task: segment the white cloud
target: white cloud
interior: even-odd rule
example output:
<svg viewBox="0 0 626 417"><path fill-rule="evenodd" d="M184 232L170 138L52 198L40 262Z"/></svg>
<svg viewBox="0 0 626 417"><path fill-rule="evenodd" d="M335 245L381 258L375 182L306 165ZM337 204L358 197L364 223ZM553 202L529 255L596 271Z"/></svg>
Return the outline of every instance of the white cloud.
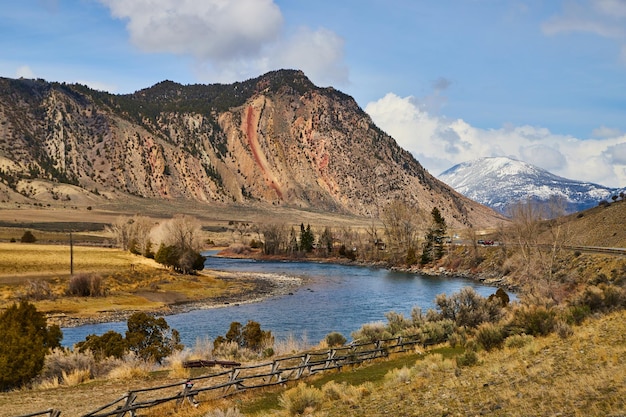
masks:
<svg viewBox="0 0 626 417"><path fill-rule="evenodd" d="M113 17L128 20L127 26L132 42L141 49L147 52L169 52L179 54L190 54L199 59L229 60L243 56L258 54L265 43L276 38L282 25L282 16L278 7L270 0L206 0L202 1L188 0L100 0L111 9Z"/></svg>
<svg viewBox="0 0 626 417"><path fill-rule="evenodd" d="M112 16L126 21L131 42L144 52L153 53L172 53L184 56L191 56L194 60L194 68L200 78L211 81L230 82L252 77L269 70L284 68L302 69L316 83L342 83L347 81L347 70L343 62L343 40L334 33L326 29L313 30L302 28L292 35L283 34L283 16L278 6L271 0L106 0L99 0L110 9Z"/></svg>
<svg viewBox="0 0 626 417"><path fill-rule="evenodd" d="M429 113L429 109L413 97L402 98L390 92L379 100L368 104L365 109L377 125L393 137L404 148L410 151L432 174L437 175L456 164L486 156L506 156L525 161L548 170L553 173L568 178L593 182L608 186L619 187L626 187L626 135L619 135L598 139L581 140L573 137L554 134L545 128L530 126L514 126L508 125L498 129L482 129L474 127L460 119L453 120Z"/></svg>
<svg viewBox="0 0 626 417"><path fill-rule="evenodd" d="M344 56L344 40L332 31L323 28L316 31L301 26L293 37L275 46L273 50L274 61L281 67L302 69L306 75L322 85L334 84L335 82L344 83L348 81L348 70L343 60Z"/></svg>
<svg viewBox="0 0 626 417"><path fill-rule="evenodd" d="M620 129L605 127L607 126L602 126L598 128L597 128L592 131L592 136L596 138L607 138L620 136L623 134Z"/></svg>
<svg viewBox="0 0 626 417"><path fill-rule="evenodd" d="M35 78L35 74L29 66L24 65L17 68L16 73L16 78L20 78L33 79Z"/></svg>
<svg viewBox="0 0 626 417"><path fill-rule="evenodd" d="M555 35L563 33L581 32L594 34L603 37L616 40L620 44L621 56L622 61L626 64L626 1L622 0L580 0L564 2L564 8L562 14L554 16L542 24L542 31L548 35Z"/></svg>
<svg viewBox="0 0 626 417"><path fill-rule="evenodd" d="M605 155L612 163L617 164L626 165L626 141L616 145L608 147L605 152Z"/></svg>

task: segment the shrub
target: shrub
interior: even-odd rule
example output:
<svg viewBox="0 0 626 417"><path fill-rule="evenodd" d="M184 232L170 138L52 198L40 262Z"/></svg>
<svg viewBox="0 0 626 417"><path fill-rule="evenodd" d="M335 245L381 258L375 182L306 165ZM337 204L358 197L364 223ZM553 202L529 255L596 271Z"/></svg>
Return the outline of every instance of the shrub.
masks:
<svg viewBox="0 0 626 417"><path fill-rule="evenodd" d="M36 310L35 306L27 302L22 302L18 305L14 304L0 314L0 391L20 386L29 382L40 373L44 365L46 355L50 349L60 346L62 335L59 327L55 325L48 328L45 316Z"/></svg>
<svg viewBox="0 0 626 417"><path fill-rule="evenodd" d="M91 351L97 361L110 357L121 359L128 351L128 344L122 335L112 330L110 330L100 336L93 334L87 336L84 341L78 342L75 347L77 348L79 352L84 352Z"/></svg>
<svg viewBox="0 0 626 417"><path fill-rule="evenodd" d="M487 299L481 296L471 287L466 287L449 297L444 294L437 295L435 302L440 312L440 318L454 320L458 326L477 327L480 323L487 322L496 322L502 317L502 300L498 297Z"/></svg>
<svg viewBox="0 0 626 417"><path fill-rule="evenodd" d="M21 238L21 242L24 243L32 243L36 242L37 239L36 238L33 234L32 232L27 230L28 231L25 231Z"/></svg>
<svg viewBox="0 0 626 417"><path fill-rule="evenodd" d="M505 347L510 348L521 348L531 343L536 339L532 335L520 334L516 334L510 336L505 339L504 343Z"/></svg>
<svg viewBox="0 0 626 417"><path fill-rule="evenodd" d="M423 326L420 328L422 344L439 344L448 341L449 337L458 329L454 321L449 319L442 319L444 320L429 321L425 322Z"/></svg>
<svg viewBox="0 0 626 417"><path fill-rule="evenodd" d="M400 384L405 384L410 382L412 377L412 373L410 369L405 366L400 368L393 369L386 374L384 378L385 384L393 386Z"/></svg>
<svg viewBox="0 0 626 417"><path fill-rule="evenodd" d="M555 331L560 338L565 339L573 335L573 331L569 324L563 321L558 321L555 326Z"/></svg>
<svg viewBox="0 0 626 417"><path fill-rule="evenodd" d="M259 323L251 320L249 320L246 325L242 327L241 323L237 322L231 322L229 329L224 337L219 336L215 339L214 344L215 349L225 342L231 342L242 348L249 349L258 353L269 347L273 346L274 339L270 331L263 331L261 328Z"/></svg>
<svg viewBox="0 0 626 417"><path fill-rule="evenodd" d="M556 321L556 313L554 309L543 306L534 306L523 306L514 310L513 318L509 326L508 325L510 333L515 334L525 333L535 336L543 336L551 333L554 329Z"/></svg>
<svg viewBox="0 0 626 417"><path fill-rule="evenodd" d="M29 300L41 300L48 299L52 298L52 290L48 282L43 280L29 280L27 283L25 298Z"/></svg>
<svg viewBox="0 0 626 417"><path fill-rule="evenodd" d="M87 381L91 379L92 377L91 371L88 369L76 369L68 373L65 371L62 372L62 377L63 385L68 386L75 386Z"/></svg>
<svg viewBox="0 0 626 417"><path fill-rule="evenodd" d="M70 278L68 290L68 294L77 296L86 297L90 296L95 297L104 295L103 279L99 275L85 274L76 274Z"/></svg>
<svg viewBox="0 0 626 417"><path fill-rule="evenodd" d="M388 322L387 328L391 335L395 336L399 334L404 330L412 325L412 321L404 317L404 315L392 311L385 314Z"/></svg>
<svg viewBox="0 0 626 417"><path fill-rule="evenodd" d="M580 307L587 306L592 312L605 311L609 311L618 308L626 307L626 290L616 286L608 284L600 284L599 286L588 286L573 304Z"/></svg>
<svg viewBox="0 0 626 417"><path fill-rule="evenodd" d="M591 314L591 310L589 306L585 305L574 305L569 307L566 314L566 322L569 324L579 325Z"/></svg>
<svg viewBox="0 0 626 417"><path fill-rule="evenodd" d="M476 334L476 340L478 344L488 351L497 348L501 347L504 341L505 337L504 329L501 325L489 323L482 323L478 328Z"/></svg>
<svg viewBox="0 0 626 417"><path fill-rule="evenodd" d="M150 369L148 364L141 360L137 360L136 356L128 357L116 367L110 370L107 378L122 380L128 380L146 378L150 373Z"/></svg>
<svg viewBox="0 0 626 417"><path fill-rule="evenodd" d="M329 400L334 401L338 400L342 397L342 393L345 391L346 385L344 384L340 384L333 380L331 380L322 386L321 390L325 398Z"/></svg>
<svg viewBox="0 0 626 417"><path fill-rule="evenodd" d="M384 323L380 322L376 322L372 323L367 323L361 326L361 328L352 333L351 336L354 341L358 341L360 343L364 343L373 342L379 340L387 339L391 337L391 335L385 327Z"/></svg>
<svg viewBox="0 0 626 417"><path fill-rule="evenodd" d="M95 374L95 361L93 355L89 352L72 351L56 348L50 354L46 356L44 366L40 375L41 379L51 381L64 382L69 375L74 375L82 371L83 375L88 373L89 377Z"/></svg>
<svg viewBox="0 0 626 417"><path fill-rule="evenodd" d="M219 409L217 409L213 410L204 415L203 417L246 417L236 408L229 408L225 410Z"/></svg>
<svg viewBox="0 0 626 417"><path fill-rule="evenodd" d="M334 347L343 346L346 342L347 340L341 333L337 332L332 332L328 334L327 334L325 338L325 341L328 347Z"/></svg>
<svg viewBox="0 0 626 417"><path fill-rule="evenodd" d="M301 382L295 387L284 392L279 398L280 405L292 416L304 414L305 412L309 412L319 410L323 403L324 396L321 390L307 386Z"/></svg>
<svg viewBox="0 0 626 417"><path fill-rule="evenodd" d="M472 350L466 350L463 354L456 357L456 363L458 367L469 367L477 364L478 362L478 356L476 352Z"/></svg>

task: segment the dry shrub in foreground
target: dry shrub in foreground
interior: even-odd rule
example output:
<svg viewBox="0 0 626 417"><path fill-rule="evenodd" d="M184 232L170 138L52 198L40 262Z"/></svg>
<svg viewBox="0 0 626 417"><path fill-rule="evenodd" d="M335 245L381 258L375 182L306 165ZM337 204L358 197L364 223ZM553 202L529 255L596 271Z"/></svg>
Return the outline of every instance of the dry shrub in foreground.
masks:
<svg viewBox="0 0 626 417"><path fill-rule="evenodd" d="M244 417L244 413L243 415L237 408L229 408L225 410L219 409L213 410L205 414L203 417Z"/></svg>
<svg viewBox="0 0 626 417"><path fill-rule="evenodd" d="M344 404L355 405L363 398L368 396L375 388L373 383L367 382L359 386L355 386L344 383L340 384L334 381L329 381L321 387L321 391L325 399L331 401L340 401Z"/></svg>
<svg viewBox="0 0 626 417"><path fill-rule="evenodd" d="M324 396L321 390L306 385L305 383L301 382L294 388L288 390L281 394L279 401L280 405L292 416L305 414L305 412L309 413L320 409L324 401Z"/></svg>
<svg viewBox="0 0 626 417"><path fill-rule="evenodd" d="M64 371L62 373L63 385L68 386L74 386L90 380L92 377L91 371L88 369L77 369L68 373Z"/></svg>
<svg viewBox="0 0 626 417"><path fill-rule="evenodd" d="M71 295L86 297L90 296L95 297L104 295L104 288L102 276L91 274L76 274L70 278L68 292Z"/></svg>
<svg viewBox="0 0 626 417"><path fill-rule="evenodd" d="M311 347L305 335L299 339L290 333L286 339L282 339L275 342L274 346L274 350L275 354L279 356L284 355L289 355L299 353L311 348Z"/></svg>
<svg viewBox="0 0 626 417"><path fill-rule="evenodd" d="M52 351L45 359L44 367L40 375L41 380L64 382L68 381L69 376L83 372L91 376L96 375L96 363L93 355L89 352L85 352L71 351L64 349L57 348ZM72 376L71 380L75 379Z"/></svg>
<svg viewBox="0 0 626 417"><path fill-rule="evenodd" d="M146 362L129 355L120 365L114 368L109 371L108 377L112 379L132 379L136 378L140 379L148 376L152 366Z"/></svg>

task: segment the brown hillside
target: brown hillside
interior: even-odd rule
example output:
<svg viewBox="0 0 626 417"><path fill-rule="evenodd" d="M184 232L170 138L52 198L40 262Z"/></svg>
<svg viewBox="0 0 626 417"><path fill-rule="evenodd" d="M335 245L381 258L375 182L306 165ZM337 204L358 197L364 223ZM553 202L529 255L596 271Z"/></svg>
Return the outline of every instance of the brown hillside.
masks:
<svg viewBox="0 0 626 417"><path fill-rule="evenodd" d="M126 199L130 196L170 202L184 201L225 208L232 205L268 209L279 207L377 218L390 201L401 199L428 215L437 206L451 226L489 226L500 219L493 211L462 196L430 175L411 155L377 127L352 98L334 89L315 87L302 72L283 70L269 73L255 79L229 85L182 85L167 81L129 95L114 95L92 90L84 86L49 83L42 80L0 79L0 201L7 208L18 204L93 206Z"/></svg>
<svg viewBox="0 0 626 417"><path fill-rule="evenodd" d="M593 246L616 248L622 248L626 247L626 203L623 200L614 202L607 206L599 206L568 216L568 225L569 233L572 245Z"/></svg>

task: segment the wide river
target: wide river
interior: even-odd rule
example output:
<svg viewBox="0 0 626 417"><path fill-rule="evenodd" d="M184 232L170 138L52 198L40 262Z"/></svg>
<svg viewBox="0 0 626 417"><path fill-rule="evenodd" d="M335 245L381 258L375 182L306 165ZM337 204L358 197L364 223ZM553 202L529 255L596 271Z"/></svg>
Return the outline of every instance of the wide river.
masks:
<svg viewBox="0 0 626 417"><path fill-rule="evenodd" d="M392 311L409 316L414 305L425 311L434 307L435 296L442 293L451 294L466 286L474 288L480 295L487 296L495 292L496 288L462 278L432 277L367 267L305 262L259 261L243 259L228 259L209 256L204 264L207 269L244 273L248 275L253 273L274 274L303 278L305 283L291 294L267 299L260 302L197 310L189 312L166 316L168 324L180 332L182 343L192 348L198 338L214 338L227 332L231 322L236 321L245 324L249 320L260 322L262 330L270 330L277 340L284 339L290 336L316 344L332 331L341 332L349 341L352 332L360 328L362 324L377 321L386 321L385 313ZM126 322L114 322L63 329L63 345L70 347L90 334L102 334L111 329L125 335Z"/></svg>

